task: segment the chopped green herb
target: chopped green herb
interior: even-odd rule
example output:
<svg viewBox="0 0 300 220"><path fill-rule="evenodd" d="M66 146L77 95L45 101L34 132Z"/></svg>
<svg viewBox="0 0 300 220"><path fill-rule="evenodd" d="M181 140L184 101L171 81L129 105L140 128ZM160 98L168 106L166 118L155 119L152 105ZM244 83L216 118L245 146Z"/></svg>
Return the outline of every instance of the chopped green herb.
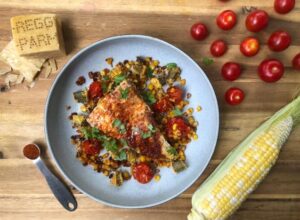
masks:
<svg viewBox="0 0 300 220"><path fill-rule="evenodd" d="M110 139L108 140L104 140L102 143L102 144L105 148L107 151L116 152L118 151L118 148L117 143L115 139Z"/></svg>
<svg viewBox="0 0 300 220"><path fill-rule="evenodd" d="M152 132L151 131L147 131L149 132L142 133L142 138L144 139L148 138L152 136Z"/></svg>
<svg viewBox="0 0 300 220"><path fill-rule="evenodd" d="M126 76L123 74L119 74L121 75L117 75L114 79L115 84L118 85L124 80L126 79Z"/></svg>
<svg viewBox="0 0 300 220"><path fill-rule="evenodd" d="M144 91L142 95L145 101L146 102L151 105L155 103L156 103L156 99L154 95L149 91Z"/></svg>
<svg viewBox="0 0 300 220"><path fill-rule="evenodd" d="M146 74L148 78L152 78L153 76L153 70L149 67L147 67Z"/></svg>
<svg viewBox="0 0 300 220"><path fill-rule="evenodd" d="M121 150L120 150L118 154L113 158L118 161L123 161L127 159L127 156L126 151L127 150L123 149Z"/></svg>
<svg viewBox="0 0 300 220"><path fill-rule="evenodd" d="M176 107L172 110L172 112L174 115L175 116L179 116L183 114L183 112L179 109Z"/></svg>
<svg viewBox="0 0 300 220"><path fill-rule="evenodd" d="M123 139L120 139L121 144L124 146L128 146L128 144L126 140L122 138Z"/></svg>
<svg viewBox="0 0 300 220"><path fill-rule="evenodd" d="M107 76L103 76L103 80L106 81L110 80L109 79L109 77Z"/></svg>
<svg viewBox="0 0 300 220"><path fill-rule="evenodd" d="M149 123L148 128L151 132L155 132L156 131L153 125L151 123L150 125Z"/></svg>
<svg viewBox="0 0 300 220"><path fill-rule="evenodd" d="M119 127L122 123L119 119L115 119L113 122L113 127L118 127L119 129Z"/></svg>
<svg viewBox="0 0 300 220"><path fill-rule="evenodd" d="M175 63L169 63L166 65L167 69L170 69L178 67L177 66L177 64Z"/></svg>
<svg viewBox="0 0 300 220"><path fill-rule="evenodd" d="M118 119L115 119L113 122L113 127L119 128L118 129L121 134L127 133L126 132L126 128L124 124Z"/></svg>
<svg viewBox="0 0 300 220"><path fill-rule="evenodd" d="M120 88L121 98L123 99L127 99L128 97L129 89L127 86L127 88L123 90L124 89Z"/></svg>
<svg viewBox="0 0 300 220"><path fill-rule="evenodd" d="M202 60L202 63L206 66L208 66L214 63L214 60L210 58L206 57L205 56Z"/></svg>
<svg viewBox="0 0 300 220"><path fill-rule="evenodd" d="M84 134L85 139L92 139L92 135L90 131L89 132L88 128L82 128L83 136Z"/></svg>
<svg viewBox="0 0 300 220"><path fill-rule="evenodd" d="M103 81L101 82L101 86L103 93L106 93L108 89L107 87L107 83Z"/></svg>
<svg viewBox="0 0 300 220"><path fill-rule="evenodd" d="M173 155L176 156L178 154L176 149L173 147L169 147L167 150L168 153Z"/></svg>

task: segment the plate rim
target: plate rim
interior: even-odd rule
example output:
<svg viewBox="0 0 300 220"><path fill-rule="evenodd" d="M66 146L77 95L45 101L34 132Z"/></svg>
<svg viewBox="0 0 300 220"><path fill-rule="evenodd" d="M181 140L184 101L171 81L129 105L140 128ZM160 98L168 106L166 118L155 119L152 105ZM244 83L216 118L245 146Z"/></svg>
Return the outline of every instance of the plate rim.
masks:
<svg viewBox="0 0 300 220"><path fill-rule="evenodd" d="M146 35L132 34L127 34L125 35L117 35L105 38L92 43L85 47L81 49L75 54L65 63L63 67L56 76L50 88L47 96L46 101L44 112L44 130L47 147L50 153L51 157L59 171L66 180L83 194L96 201L108 206L118 208L136 209L153 207L162 204L175 198L192 186L199 177L201 176L211 160L216 148L216 145L218 140L220 125L220 115L218 102L215 91L211 83L202 68L187 54L183 51L172 44L158 38ZM82 189L75 183L72 181L61 167L58 160L54 156L52 148L50 144L48 133L48 125L47 120L48 116L48 112L50 104L49 103L56 85L68 66L76 59L82 54L92 48L100 44L110 41L118 39L123 39L125 38L137 38L149 40L158 42L170 47L178 52L183 55L198 68L208 85L212 94L213 100L212 100L215 107L216 113L216 129L214 135L212 150L207 161L203 167L189 184L181 190L169 197L163 200L145 205L120 205L105 201L98 198L86 192Z"/></svg>

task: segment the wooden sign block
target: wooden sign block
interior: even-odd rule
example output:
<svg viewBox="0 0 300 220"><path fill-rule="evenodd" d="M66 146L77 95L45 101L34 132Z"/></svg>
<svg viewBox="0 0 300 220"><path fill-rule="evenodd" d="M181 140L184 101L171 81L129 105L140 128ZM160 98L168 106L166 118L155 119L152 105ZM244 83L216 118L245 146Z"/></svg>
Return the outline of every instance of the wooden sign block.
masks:
<svg viewBox="0 0 300 220"><path fill-rule="evenodd" d="M62 35L61 24L56 15L54 14L34 14L30 15L15 16L11 18L11 26L13 38L15 45L19 55L37 55L47 57L53 56L61 54L65 54L63 38Z"/></svg>

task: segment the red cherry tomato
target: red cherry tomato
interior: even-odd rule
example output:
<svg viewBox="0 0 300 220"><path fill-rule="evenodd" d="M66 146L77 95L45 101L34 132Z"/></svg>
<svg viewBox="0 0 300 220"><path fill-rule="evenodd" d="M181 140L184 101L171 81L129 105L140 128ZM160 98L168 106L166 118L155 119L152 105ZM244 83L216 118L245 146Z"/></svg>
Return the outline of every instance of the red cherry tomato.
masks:
<svg viewBox="0 0 300 220"><path fill-rule="evenodd" d="M182 100L183 94L183 90L180 88L176 86L175 86L168 88L167 91L168 96L170 101L176 104L180 103Z"/></svg>
<svg viewBox="0 0 300 220"><path fill-rule="evenodd" d="M173 106L169 99L166 97L163 98L155 103L153 106L153 110L156 112L161 113L167 112L173 108Z"/></svg>
<svg viewBox="0 0 300 220"><path fill-rule="evenodd" d="M210 50L211 54L215 57L219 57L223 55L227 50L227 46L225 42L222 40L218 40L214 41L211 45Z"/></svg>
<svg viewBox="0 0 300 220"><path fill-rule="evenodd" d="M274 3L274 8L276 12L281 14L285 14L289 12L294 8L295 4L295 0L275 0Z"/></svg>
<svg viewBox="0 0 300 220"><path fill-rule="evenodd" d="M143 184L145 184L151 181L151 180L154 176L154 172L153 170L148 163L142 162L133 166L133 177L139 182Z"/></svg>
<svg viewBox="0 0 300 220"><path fill-rule="evenodd" d="M83 141L81 147L82 145L82 150L88 155L95 155L99 154L100 150L100 146L99 142L95 139L90 139L92 140L87 140Z"/></svg>
<svg viewBox="0 0 300 220"><path fill-rule="evenodd" d="M284 67L282 63L279 60L275 59L265 59L265 60L261 62L258 68L258 73L261 79L266 82L275 82L277 81L283 76L284 72Z"/></svg>
<svg viewBox="0 0 300 220"><path fill-rule="evenodd" d="M240 50L245 56L249 57L253 56L257 54L260 48L259 42L256 38L252 37L247 37L249 38L244 39L241 44L240 46Z"/></svg>
<svg viewBox="0 0 300 220"><path fill-rule="evenodd" d="M222 67L221 71L223 78L227 80L232 81L236 80L241 74L241 67L238 63L230 62L226 62Z"/></svg>
<svg viewBox="0 0 300 220"><path fill-rule="evenodd" d="M206 26L206 25L203 24L199 22L200 23L194 23L196 24L192 25L190 32L192 36L195 40L201 40L205 39L208 35L208 30Z"/></svg>
<svg viewBox="0 0 300 220"><path fill-rule="evenodd" d="M277 52L282 51L289 47L289 46L291 43L291 37L288 32L282 31L277 31L273 33L272 33L268 40L268 45L271 50Z"/></svg>
<svg viewBox="0 0 300 220"><path fill-rule="evenodd" d="M293 58L292 62L293 68L298 69L296 70L300 70L300 53L299 53Z"/></svg>
<svg viewBox="0 0 300 220"><path fill-rule="evenodd" d="M216 22L219 27L220 28L224 30L228 30L232 29L235 26L237 19L236 13L231 10L225 10L220 13L216 19Z"/></svg>
<svg viewBox="0 0 300 220"><path fill-rule="evenodd" d="M168 120L166 126L167 129L166 130L167 136L172 139L178 140L183 138L187 138L189 133L190 133L191 129L189 125L187 123L182 117L178 116ZM178 133L179 130L179 135ZM175 125L177 126L174 126Z"/></svg>
<svg viewBox="0 0 300 220"><path fill-rule="evenodd" d="M269 20L269 16L265 11L261 10L257 10L252 12L247 16L245 24L248 30L252 32L258 32L267 27Z"/></svg>
<svg viewBox="0 0 300 220"><path fill-rule="evenodd" d="M241 103L244 99L245 95L243 91L240 89L235 87L231 87L233 88L229 88L226 92L225 95L225 99L228 104L233 105L237 105Z"/></svg>
<svg viewBox="0 0 300 220"><path fill-rule="evenodd" d="M89 87L88 94L89 98L92 99L96 99L102 97L103 93L102 92L102 87L100 82L99 81L95 81L91 83Z"/></svg>

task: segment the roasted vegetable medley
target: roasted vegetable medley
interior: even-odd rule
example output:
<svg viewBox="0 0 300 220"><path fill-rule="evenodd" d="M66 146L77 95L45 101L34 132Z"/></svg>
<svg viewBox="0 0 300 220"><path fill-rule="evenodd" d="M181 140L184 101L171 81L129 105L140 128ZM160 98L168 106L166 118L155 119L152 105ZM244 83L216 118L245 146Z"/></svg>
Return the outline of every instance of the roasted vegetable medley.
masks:
<svg viewBox="0 0 300 220"><path fill-rule="evenodd" d="M84 166L89 165L96 171L102 173L110 178L113 185L120 186L125 180L129 180L132 176L139 182L143 184L150 182L154 178L157 182L160 178L159 173L159 167L170 167L177 173L187 168L185 152L188 143L193 139L197 139L196 131L197 123L193 116L193 108L186 108L189 103L187 99L192 96L184 90L186 80L181 78L181 70L176 63L170 63L161 67L158 60L154 60L150 57L137 57L136 61L123 61L114 66L112 57L105 60L112 68L106 68L98 72L89 72L88 77L93 80L88 87L73 93L76 101L81 104L79 112L74 112L69 116L76 133L71 138L72 142L76 147L77 153L76 157L81 161ZM77 81L78 86L84 86L86 81L82 76Z"/></svg>

